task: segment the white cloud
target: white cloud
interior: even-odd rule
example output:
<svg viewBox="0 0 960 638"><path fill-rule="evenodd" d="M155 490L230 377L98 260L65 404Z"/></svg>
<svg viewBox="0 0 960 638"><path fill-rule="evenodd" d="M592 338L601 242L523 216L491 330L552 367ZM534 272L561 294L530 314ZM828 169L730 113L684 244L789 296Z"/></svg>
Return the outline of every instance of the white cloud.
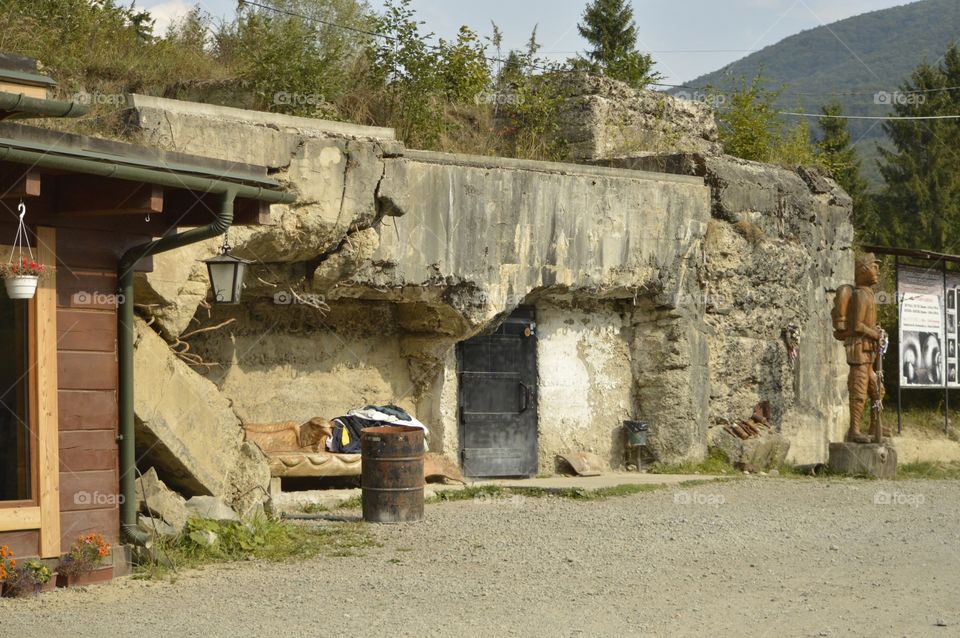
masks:
<svg viewBox="0 0 960 638"><path fill-rule="evenodd" d="M151 13L155 21L154 30L154 34L159 35L165 34L169 25L185 15L192 9L193 5L183 0L166 0L146 9Z"/></svg>

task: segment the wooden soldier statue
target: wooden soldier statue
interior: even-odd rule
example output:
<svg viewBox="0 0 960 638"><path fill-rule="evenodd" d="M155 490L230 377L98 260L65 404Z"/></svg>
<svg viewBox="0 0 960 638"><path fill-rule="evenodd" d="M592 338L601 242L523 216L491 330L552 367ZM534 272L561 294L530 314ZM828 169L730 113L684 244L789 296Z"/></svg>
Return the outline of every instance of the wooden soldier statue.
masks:
<svg viewBox="0 0 960 638"><path fill-rule="evenodd" d="M855 275L856 287L845 285L838 289L832 314L835 338L844 341L849 372L848 379L850 423L845 441L856 443L871 443L880 437L880 407L885 391L882 384L882 372L876 369L882 341L886 339L885 333L877 322L877 304L873 288L879 281L879 262L871 252L857 256ZM861 432L861 424L868 396L871 402L871 431L878 435L873 438Z"/></svg>

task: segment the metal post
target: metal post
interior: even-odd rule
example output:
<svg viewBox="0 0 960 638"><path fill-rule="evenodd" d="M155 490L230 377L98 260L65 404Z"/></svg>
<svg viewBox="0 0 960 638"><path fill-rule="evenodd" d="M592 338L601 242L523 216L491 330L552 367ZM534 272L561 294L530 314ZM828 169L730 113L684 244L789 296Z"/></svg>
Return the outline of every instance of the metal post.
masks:
<svg viewBox="0 0 960 638"><path fill-rule="evenodd" d="M899 334L902 333L901 327L902 319L902 306L900 297L899 280L899 270L900 264L899 259L899 255L895 255L895 301L897 305L898 324L898 347L901 351L897 353L897 380L898 392L897 396L898 424L898 435L902 435L902 359L901 361L902 345L900 342Z"/></svg>

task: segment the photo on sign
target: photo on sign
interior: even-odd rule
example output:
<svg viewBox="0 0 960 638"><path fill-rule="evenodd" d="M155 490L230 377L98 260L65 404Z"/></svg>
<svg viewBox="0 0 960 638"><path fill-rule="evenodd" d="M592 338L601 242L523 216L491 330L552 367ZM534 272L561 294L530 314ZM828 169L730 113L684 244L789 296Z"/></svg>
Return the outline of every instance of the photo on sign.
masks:
<svg viewBox="0 0 960 638"><path fill-rule="evenodd" d="M949 363L948 366L948 381L951 385L957 383L957 363Z"/></svg>
<svg viewBox="0 0 960 638"><path fill-rule="evenodd" d="M956 290L947 290L947 308L951 310L956 308Z"/></svg>
<svg viewBox="0 0 960 638"><path fill-rule="evenodd" d="M943 358L939 335L934 332L905 331L902 336L901 351L901 377L905 385L943 385Z"/></svg>
<svg viewBox="0 0 960 638"><path fill-rule="evenodd" d="M957 325L956 320L956 314L947 314L947 334L955 334Z"/></svg>
<svg viewBox="0 0 960 638"><path fill-rule="evenodd" d="M956 358L956 339L947 339L948 349L947 347L948 352L947 356L951 359Z"/></svg>

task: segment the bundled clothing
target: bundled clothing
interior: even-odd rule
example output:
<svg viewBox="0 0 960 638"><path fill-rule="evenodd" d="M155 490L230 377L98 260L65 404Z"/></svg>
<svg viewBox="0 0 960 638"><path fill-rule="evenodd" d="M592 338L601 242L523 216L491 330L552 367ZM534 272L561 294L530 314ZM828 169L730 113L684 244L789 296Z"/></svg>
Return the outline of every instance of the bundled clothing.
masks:
<svg viewBox="0 0 960 638"><path fill-rule="evenodd" d="M365 428L381 426L403 426L421 428L424 432L425 449L428 435L428 428L399 407L390 404L383 406L368 405L361 409L349 411L347 415L332 419L333 431L327 442L328 451L338 453L357 454L361 452L360 443L360 431Z"/></svg>

